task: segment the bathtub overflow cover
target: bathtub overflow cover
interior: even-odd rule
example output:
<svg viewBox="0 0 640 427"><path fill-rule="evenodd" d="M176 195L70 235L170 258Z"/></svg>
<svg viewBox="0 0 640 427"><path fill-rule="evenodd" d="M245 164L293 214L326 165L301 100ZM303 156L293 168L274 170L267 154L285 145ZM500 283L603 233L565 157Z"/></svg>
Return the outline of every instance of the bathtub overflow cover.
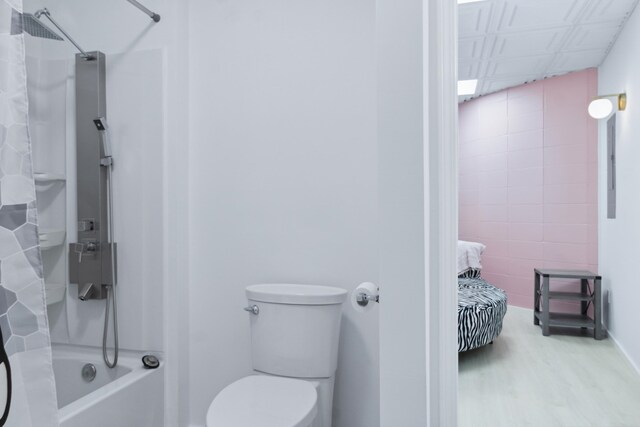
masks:
<svg viewBox="0 0 640 427"><path fill-rule="evenodd" d="M160 363L157 357L156 357L152 355L146 355L142 357L142 362L145 368L151 369L155 369L159 367Z"/></svg>
<svg viewBox="0 0 640 427"><path fill-rule="evenodd" d="M88 363L83 366L81 373L82 377L86 382L90 382L94 380L96 376L96 368L93 364L89 363Z"/></svg>

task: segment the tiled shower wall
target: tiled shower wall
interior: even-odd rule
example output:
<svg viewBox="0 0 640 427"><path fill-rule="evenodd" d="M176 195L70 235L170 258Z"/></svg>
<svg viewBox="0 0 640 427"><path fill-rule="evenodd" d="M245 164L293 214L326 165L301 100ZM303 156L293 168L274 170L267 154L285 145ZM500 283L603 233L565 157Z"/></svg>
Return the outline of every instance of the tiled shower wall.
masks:
<svg viewBox="0 0 640 427"><path fill-rule="evenodd" d="M459 105L460 239L483 242L487 247L483 257L483 278L507 291L510 304L529 308L533 306L533 271L534 267L584 269L597 270L597 123L587 115L587 104L597 91L597 69L592 69L521 86L476 99ZM565 288L576 286L570 282L559 285Z"/></svg>

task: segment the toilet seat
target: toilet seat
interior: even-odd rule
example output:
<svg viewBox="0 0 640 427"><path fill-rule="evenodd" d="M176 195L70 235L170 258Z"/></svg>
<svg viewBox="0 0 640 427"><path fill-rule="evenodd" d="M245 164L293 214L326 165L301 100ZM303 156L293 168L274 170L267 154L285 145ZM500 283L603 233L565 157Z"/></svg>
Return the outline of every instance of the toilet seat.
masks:
<svg viewBox="0 0 640 427"><path fill-rule="evenodd" d="M311 383L301 380L269 376L254 375L243 378L229 385L218 394L211 404L207 413L206 427L310 427L317 414L317 392Z"/></svg>

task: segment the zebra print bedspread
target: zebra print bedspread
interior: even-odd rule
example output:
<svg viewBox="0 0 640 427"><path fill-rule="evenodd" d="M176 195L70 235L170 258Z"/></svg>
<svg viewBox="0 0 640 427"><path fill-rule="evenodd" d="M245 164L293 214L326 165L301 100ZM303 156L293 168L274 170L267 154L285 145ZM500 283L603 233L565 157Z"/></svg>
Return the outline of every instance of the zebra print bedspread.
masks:
<svg viewBox="0 0 640 427"><path fill-rule="evenodd" d="M507 298L506 293L490 284L481 278L459 278L458 283L458 351L462 352L483 346L491 342L500 334L507 308Z"/></svg>
<svg viewBox="0 0 640 427"><path fill-rule="evenodd" d="M458 274L458 278L480 278L481 276L481 271L482 270L478 269L469 268L463 272Z"/></svg>

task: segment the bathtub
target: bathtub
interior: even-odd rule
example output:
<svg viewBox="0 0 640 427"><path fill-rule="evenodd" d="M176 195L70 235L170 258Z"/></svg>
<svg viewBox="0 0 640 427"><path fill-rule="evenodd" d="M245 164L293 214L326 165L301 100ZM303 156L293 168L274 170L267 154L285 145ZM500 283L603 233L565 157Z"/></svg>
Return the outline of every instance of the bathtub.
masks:
<svg viewBox="0 0 640 427"><path fill-rule="evenodd" d="M164 426L164 395L163 364L155 370L144 369L141 361L142 353L121 352L117 368L111 369L107 368L102 359L101 349L53 345L53 365L56 384L60 422L60 427L158 427ZM95 379L88 381L82 378L82 369L88 362L96 367Z"/></svg>

